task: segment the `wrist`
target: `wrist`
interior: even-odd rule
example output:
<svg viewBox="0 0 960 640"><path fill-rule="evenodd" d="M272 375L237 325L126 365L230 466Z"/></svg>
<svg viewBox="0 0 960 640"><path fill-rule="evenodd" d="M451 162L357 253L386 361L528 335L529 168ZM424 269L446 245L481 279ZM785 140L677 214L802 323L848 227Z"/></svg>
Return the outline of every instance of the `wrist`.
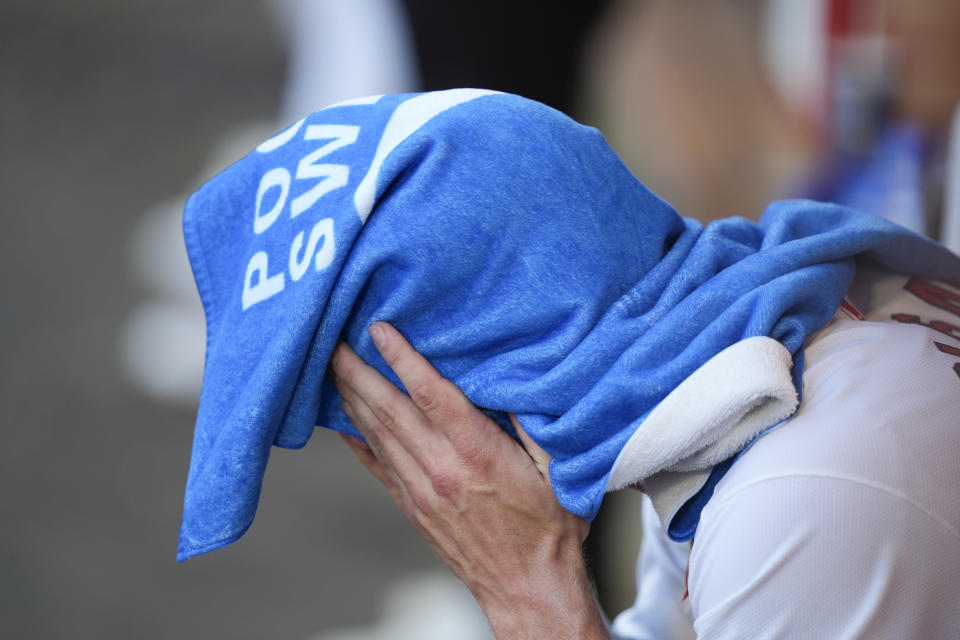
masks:
<svg viewBox="0 0 960 640"><path fill-rule="evenodd" d="M587 573L580 545L577 541L559 546L545 557L526 566L534 568L528 575L519 574L514 582L495 593L475 594L498 640L540 639L545 638L588 640L609 638L609 634Z"/></svg>

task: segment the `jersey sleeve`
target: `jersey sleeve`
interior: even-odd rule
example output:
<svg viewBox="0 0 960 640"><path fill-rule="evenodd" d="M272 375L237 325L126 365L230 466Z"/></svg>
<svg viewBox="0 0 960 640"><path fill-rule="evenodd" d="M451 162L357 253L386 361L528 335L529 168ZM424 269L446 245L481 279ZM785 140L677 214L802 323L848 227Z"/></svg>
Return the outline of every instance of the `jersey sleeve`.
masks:
<svg viewBox="0 0 960 640"><path fill-rule="evenodd" d="M915 504L880 487L842 477L793 475L760 480L705 508L691 556L689 587L697 635L701 640L843 638L944 638L955 604L955 576L960 569L960 543L956 531Z"/></svg>
<svg viewBox="0 0 960 640"><path fill-rule="evenodd" d="M633 605L616 617L610 630L615 640L692 640L696 638L693 628L689 598L686 597L686 572L688 564L690 544L670 541L666 535L649 498L644 496L642 511L642 526L643 534L636 569L637 597Z"/></svg>

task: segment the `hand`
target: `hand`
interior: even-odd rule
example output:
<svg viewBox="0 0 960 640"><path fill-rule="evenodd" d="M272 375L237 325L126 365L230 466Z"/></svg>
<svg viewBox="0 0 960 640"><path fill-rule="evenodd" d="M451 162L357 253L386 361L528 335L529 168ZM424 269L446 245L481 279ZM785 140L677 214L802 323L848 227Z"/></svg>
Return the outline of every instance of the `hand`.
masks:
<svg viewBox="0 0 960 640"><path fill-rule="evenodd" d="M403 512L440 557L473 593L499 638L608 638L589 584L580 547L590 525L560 506L550 485L548 471L549 456L530 439L511 415L524 447L519 445L468 400L457 387L440 375L395 329L384 323L375 323L369 331L381 354L411 393L408 397L342 343L335 352L332 365L336 385L344 398L344 411L368 443L343 435L360 461L387 487Z"/></svg>

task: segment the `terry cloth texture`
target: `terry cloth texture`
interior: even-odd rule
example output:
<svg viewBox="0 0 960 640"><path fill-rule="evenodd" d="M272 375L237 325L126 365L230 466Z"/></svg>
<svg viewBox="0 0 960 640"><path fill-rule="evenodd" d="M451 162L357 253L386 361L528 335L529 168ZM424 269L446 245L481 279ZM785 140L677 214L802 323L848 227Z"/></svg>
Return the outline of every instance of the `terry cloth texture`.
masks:
<svg viewBox="0 0 960 640"><path fill-rule="evenodd" d="M566 509L591 519L600 505L612 467L625 444L664 397L713 356L747 337L766 336L781 342L796 364L805 337L831 318L853 277L856 255L900 272L948 279L960 273L960 260L941 247L885 221L831 205L799 200L772 204L759 223L733 217L707 226L682 218L631 175L598 133L545 106L519 97L478 90L366 98L323 109L272 138L201 188L187 203L184 223L187 246L207 318L208 340L204 381L187 484L178 558L182 560L237 540L252 522L271 445L302 448L317 425L355 434L339 407L341 399L325 374L329 356L340 338L396 383L365 331L374 320L389 321L474 403L506 425L505 412L514 412L531 437L554 457L549 470L556 495Z"/></svg>

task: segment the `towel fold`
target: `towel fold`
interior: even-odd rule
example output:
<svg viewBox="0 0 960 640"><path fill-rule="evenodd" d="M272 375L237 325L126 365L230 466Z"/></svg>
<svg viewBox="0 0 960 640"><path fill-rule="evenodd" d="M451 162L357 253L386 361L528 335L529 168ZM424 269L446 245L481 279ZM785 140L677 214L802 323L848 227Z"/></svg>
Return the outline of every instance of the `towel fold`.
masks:
<svg viewBox="0 0 960 640"><path fill-rule="evenodd" d="M707 360L741 340L762 335L779 341L796 361L805 337L830 319L851 281L857 256L901 272L947 279L960 275L960 260L941 247L885 221L828 204L794 200L772 204L759 223L733 217L707 226L682 218L631 175L598 133L541 104L508 94L463 89L424 94L373 97L330 106L276 135L200 189L187 203L184 224L187 247L207 317L208 337L204 381L187 484L178 560L208 551L238 539L252 522L271 445L293 448L305 445L315 425L355 434L340 408L340 397L325 374L329 356L340 338L349 342L361 357L399 384L370 341L365 329L377 319L393 323L435 367L503 425L512 411L533 439L552 455L551 480L558 499L570 511L591 519L600 505L614 463L626 443L660 401Z"/></svg>

